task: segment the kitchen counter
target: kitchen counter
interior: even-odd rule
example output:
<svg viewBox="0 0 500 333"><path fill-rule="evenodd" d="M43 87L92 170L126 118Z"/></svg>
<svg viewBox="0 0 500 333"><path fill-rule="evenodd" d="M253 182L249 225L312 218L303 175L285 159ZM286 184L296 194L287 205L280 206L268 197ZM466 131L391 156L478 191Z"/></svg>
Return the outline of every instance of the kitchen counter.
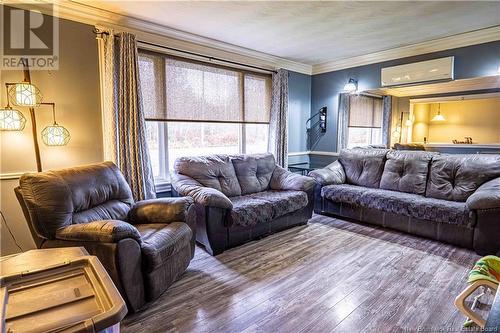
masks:
<svg viewBox="0 0 500 333"><path fill-rule="evenodd" d="M429 144L424 144L425 150L439 152L443 153L460 154L488 153L491 154L500 154L500 143L465 144L441 143L427 143Z"/></svg>
<svg viewBox="0 0 500 333"><path fill-rule="evenodd" d="M489 144L485 143L481 144L463 144L443 143L431 143L427 144L424 144L425 147L434 148L434 147L439 148L468 148L472 149L483 148L487 148L500 149L500 143L493 143Z"/></svg>

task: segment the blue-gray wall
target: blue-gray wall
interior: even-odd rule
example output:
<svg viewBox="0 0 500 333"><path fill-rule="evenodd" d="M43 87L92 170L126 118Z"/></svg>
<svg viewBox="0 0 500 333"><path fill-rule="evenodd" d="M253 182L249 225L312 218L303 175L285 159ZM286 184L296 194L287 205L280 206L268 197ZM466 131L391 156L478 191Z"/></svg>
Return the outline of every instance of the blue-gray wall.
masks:
<svg viewBox="0 0 500 333"><path fill-rule="evenodd" d="M323 106L328 106L328 117L327 132L321 139L314 150L333 152L337 151L337 139L338 97L346 82L351 78L358 79L358 90L362 91L367 89L380 87L381 83L381 69L384 67L392 66L450 56L455 56L455 79L461 79L497 75L500 64L500 41L426 54L389 61L320 74L312 76L312 89L311 110L316 110Z"/></svg>
<svg viewBox="0 0 500 333"><path fill-rule="evenodd" d="M385 67L449 56L455 56L455 78L460 79L496 75L500 65L500 41L488 43L438 52L346 69L312 76L294 72L289 72L289 94L288 147L289 153L307 151L306 120L324 106L328 106L327 131L313 149L317 151L336 152L338 107L338 96L345 84L351 77L358 80L359 90L363 90L380 87L380 77L381 69ZM289 156L289 163L311 162L316 165L326 165L337 158L333 156L311 155Z"/></svg>
<svg viewBox="0 0 500 333"><path fill-rule="evenodd" d="M311 116L311 76L309 75L293 72L289 72L289 98L288 105L289 109L288 126L288 149L289 153L307 151L306 124L307 119ZM300 156L289 156L289 163L294 163L307 162L309 157L305 154Z"/></svg>

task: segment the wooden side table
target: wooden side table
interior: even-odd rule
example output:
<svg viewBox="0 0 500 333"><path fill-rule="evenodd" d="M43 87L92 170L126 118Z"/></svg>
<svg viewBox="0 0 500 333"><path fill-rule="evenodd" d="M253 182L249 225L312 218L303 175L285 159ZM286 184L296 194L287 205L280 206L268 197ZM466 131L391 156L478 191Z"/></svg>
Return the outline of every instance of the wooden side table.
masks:
<svg viewBox="0 0 500 333"><path fill-rule="evenodd" d="M90 332L119 332L119 324L126 314L127 310L125 303L103 266L95 256L90 256L84 248L78 247L60 248L33 250L0 258L0 332L34 332L57 331L71 332L75 331Z"/></svg>

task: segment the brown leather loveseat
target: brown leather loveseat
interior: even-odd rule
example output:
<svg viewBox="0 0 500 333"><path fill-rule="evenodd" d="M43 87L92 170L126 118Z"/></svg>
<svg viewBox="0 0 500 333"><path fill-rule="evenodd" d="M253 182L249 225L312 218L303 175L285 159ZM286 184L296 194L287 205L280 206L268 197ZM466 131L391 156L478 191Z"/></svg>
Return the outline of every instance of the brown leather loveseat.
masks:
<svg viewBox="0 0 500 333"><path fill-rule="evenodd" d="M196 157L185 157L177 159L174 166L174 171L171 175L173 195L191 196L195 202L197 217L197 241L205 246L206 250L213 255L220 254L225 250L285 229L304 224L311 218L313 209L313 194L314 180L309 177L297 175L277 166L273 154L229 155L216 155Z"/></svg>

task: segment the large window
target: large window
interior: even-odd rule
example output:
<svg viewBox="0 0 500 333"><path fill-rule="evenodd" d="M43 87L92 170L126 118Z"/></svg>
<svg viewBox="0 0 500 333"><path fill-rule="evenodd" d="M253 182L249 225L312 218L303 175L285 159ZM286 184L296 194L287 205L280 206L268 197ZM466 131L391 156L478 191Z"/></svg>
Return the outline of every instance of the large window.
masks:
<svg viewBox="0 0 500 333"><path fill-rule="evenodd" d="M226 154L239 153L255 153L267 151L271 93L271 76L267 75L175 58L142 51L139 56L139 68L141 88L147 128L147 138L156 182L167 182L169 170L172 170L175 159L182 156L192 156L222 153Z"/></svg>
<svg viewBox="0 0 500 333"><path fill-rule="evenodd" d="M383 104L381 98L359 95L351 95L349 98L349 111L347 143L348 148L382 143L382 138Z"/></svg>

